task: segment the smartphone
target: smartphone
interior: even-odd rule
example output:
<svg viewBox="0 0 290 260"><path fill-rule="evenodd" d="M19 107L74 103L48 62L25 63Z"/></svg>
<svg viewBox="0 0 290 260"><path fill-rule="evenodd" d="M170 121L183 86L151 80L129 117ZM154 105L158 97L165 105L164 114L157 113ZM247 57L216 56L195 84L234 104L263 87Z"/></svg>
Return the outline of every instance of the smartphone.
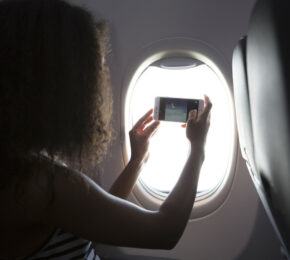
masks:
<svg viewBox="0 0 290 260"><path fill-rule="evenodd" d="M189 111L196 109L198 111L203 109L204 101L200 99L186 99L176 98L160 97L156 97L155 100L154 113L153 118L156 120L160 120L176 122L187 122Z"/></svg>

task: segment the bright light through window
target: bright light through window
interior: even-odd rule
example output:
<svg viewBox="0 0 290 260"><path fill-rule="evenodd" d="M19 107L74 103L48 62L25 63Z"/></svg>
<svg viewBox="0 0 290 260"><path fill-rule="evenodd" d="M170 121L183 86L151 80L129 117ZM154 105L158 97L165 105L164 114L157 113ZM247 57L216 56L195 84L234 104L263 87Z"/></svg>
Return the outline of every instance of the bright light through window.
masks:
<svg viewBox="0 0 290 260"><path fill-rule="evenodd" d="M227 172L232 157L234 130L232 105L229 93L227 88L214 71L205 64L191 68L169 69L154 66L150 66L142 73L133 89L129 107L129 127L132 127L142 115L150 109L154 107L154 100L156 96L174 97L183 98L202 99L204 94L209 96L213 104L213 108L211 114L211 123L207 139L205 150L205 160L201 172L198 185L198 194L211 191L219 185ZM149 150L150 154L149 160L143 168L140 177L141 182L152 190L167 193L173 188L181 173L189 153L189 144L185 134L185 129L181 128L181 123L166 122L162 121L158 132L152 137Z"/></svg>

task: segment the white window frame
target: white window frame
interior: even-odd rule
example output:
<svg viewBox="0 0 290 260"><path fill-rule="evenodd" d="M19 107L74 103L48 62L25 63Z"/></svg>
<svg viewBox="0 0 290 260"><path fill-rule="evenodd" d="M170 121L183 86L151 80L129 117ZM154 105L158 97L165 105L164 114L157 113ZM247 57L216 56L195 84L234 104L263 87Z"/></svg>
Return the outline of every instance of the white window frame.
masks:
<svg viewBox="0 0 290 260"><path fill-rule="evenodd" d="M190 57L201 61L213 69L225 86L228 86L231 97L232 107L232 113L234 125L234 137L232 151L232 158L230 159L226 175L218 186L210 192L197 197L190 218L193 219L203 217L211 213L221 206L228 196L230 192L236 169L238 153L237 134L233 101L232 87L229 83L231 78L231 69L223 57L218 51L207 44L197 40L186 38L167 38L148 45L140 50L138 57L132 61L128 67L124 78L122 87L121 118L120 123L121 141L124 164L125 166L129 159L127 153L127 147L130 145L128 133L131 127L128 125L129 105L134 87L138 79L147 67L159 60L164 58L181 56L182 57ZM164 200L164 196L152 190L144 185L138 180L132 192L136 202L145 208L152 210L158 209Z"/></svg>

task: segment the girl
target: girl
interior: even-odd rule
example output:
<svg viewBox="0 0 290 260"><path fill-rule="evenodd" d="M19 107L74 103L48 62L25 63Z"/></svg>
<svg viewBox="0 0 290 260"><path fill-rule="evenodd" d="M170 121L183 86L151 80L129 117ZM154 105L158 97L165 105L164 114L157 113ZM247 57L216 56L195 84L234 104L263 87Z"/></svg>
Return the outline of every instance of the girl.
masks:
<svg viewBox="0 0 290 260"><path fill-rule="evenodd" d="M205 96L205 108L202 112L190 111L185 133L191 144L191 151L178 182L158 211L148 211L125 200L134 185L147 152L150 138L158 128L159 122L153 122L151 110L141 118L130 132L132 155L128 164L108 193L83 173L100 161L106 151L110 136L111 97L108 82L108 70L105 63L106 47L106 36L103 23L96 23L87 11L58 0L8 0L0 2L0 157L0 259L94 259L95 257L90 241L120 246L167 249L173 248L181 236L185 227L195 199L199 174L204 158L204 145L209 125L210 101ZM55 159L60 158L68 163L69 167Z"/></svg>

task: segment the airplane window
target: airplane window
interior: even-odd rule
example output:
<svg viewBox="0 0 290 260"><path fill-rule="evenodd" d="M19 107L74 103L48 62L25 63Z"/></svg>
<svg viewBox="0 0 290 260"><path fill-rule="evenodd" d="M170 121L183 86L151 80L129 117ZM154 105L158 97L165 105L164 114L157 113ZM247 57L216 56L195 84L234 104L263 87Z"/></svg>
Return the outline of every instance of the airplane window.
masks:
<svg viewBox="0 0 290 260"><path fill-rule="evenodd" d="M211 193L218 188L231 167L234 141L234 125L232 101L228 86L221 80L214 70L204 63L194 59L188 58L174 61L167 60L155 62L145 69L136 82L129 100L128 113L129 127L132 127L142 115L150 109L154 107L154 101L156 96L184 98L203 99L203 94L208 95L213 103L213 107L211 115L211 123L205 148L205 160L202 168L198 185L198 196ZM189 145L185 133L185 129L181 127L181 123L166 122L162 121L158 132L152 137L149 148L150 156L148 161L143 168L139 178L140 183L148 190L165 197L173 188L183 168L189 152ZM127 147L128 156L130 154L129 147Z"/></svg>

